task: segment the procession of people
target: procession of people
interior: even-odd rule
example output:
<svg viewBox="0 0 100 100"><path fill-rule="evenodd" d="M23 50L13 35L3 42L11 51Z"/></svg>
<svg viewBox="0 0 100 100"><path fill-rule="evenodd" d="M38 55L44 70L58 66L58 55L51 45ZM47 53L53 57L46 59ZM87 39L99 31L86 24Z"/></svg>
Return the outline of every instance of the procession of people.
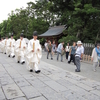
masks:
<svg viewBox="0 0 100 100"><path fill-rule="evenodd" d="M29 40L29 41L28 45L24 39L24 34L22 33L20 34L20 38L15 41L15 39L13 37L14 34L12 32L10 39L9 37L9 40L7 36L6 39L0 39L0 49L2 53L7 54L8 58L9 57L15 58L17 63L21 63L22 64L26 63L27 65L27 69L31 72L33 72L34 69L35 73L39 73L42 71L38 68L40 67L38 66L40 62L40 60L42 56L42 50L39 40L37 40L38 33L36 32L38 31L34 31L33 34L33 39Z"/></svg>
<svg viewBox="0 0 100 100"><path fill-rule="evenodd" d="M27 69L31 72L35 71L35 73L39 73L42 71L39 68L39 64L42 57L42 48L40 43L38 39L37 40L38 35L37 31L34 31L33 34L33 39L29 40L28 45L26 42L24 38L24 34L22 33L20 34L20 38L16 40L13 38L14 34L12 33L9 39L6 35L6 38L5 39L1 38L0 41L0 48L1 52L5 54L9 57L15 58L16 62L22 64L26 63ZM47 53L47 59L49 59L49 53L52 61L53 59L53 55L56 54L57 54L57 62L59 59L59 55L61 55L61 62L63 62L63 56L65 52L66 54L66 59L68 62L69 65L72 61L76 67L75 72L81 72L80 68L81 64L81 62L84 52L84 48L81 41L73 42L73 44L71 47L68 42L67 45L64 49L64 41L62 41L62 42L58 44L58 46L56 45L54 39L51 43L50 39L49 41L46 41L45 46L45 50ZM92 54L91 59L93 62L93 71L96 71L96 67L97 67L99 61L99 67L100 65L100 45L99 42L93 50Z"/></svg>

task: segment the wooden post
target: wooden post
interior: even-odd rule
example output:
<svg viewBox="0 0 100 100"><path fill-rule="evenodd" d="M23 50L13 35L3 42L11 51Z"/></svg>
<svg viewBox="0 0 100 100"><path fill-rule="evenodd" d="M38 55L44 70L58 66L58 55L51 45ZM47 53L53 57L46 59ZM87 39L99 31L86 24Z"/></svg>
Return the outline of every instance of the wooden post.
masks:
<svg viewBox="0 0 100 100"><path fill-rule="evenodd" d="M87 58L88 58L86 54L86 60L87 62Z"/></svg>

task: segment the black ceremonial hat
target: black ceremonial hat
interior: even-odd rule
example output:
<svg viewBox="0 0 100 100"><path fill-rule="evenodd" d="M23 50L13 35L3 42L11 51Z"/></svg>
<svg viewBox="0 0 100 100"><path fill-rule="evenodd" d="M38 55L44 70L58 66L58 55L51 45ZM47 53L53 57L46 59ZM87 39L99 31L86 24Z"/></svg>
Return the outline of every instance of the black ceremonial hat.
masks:
<svg viewBox="0 0 100 100"><path fill-rule="evenodd" d="M10 35L13 36L13 33Z"/></svg>
<svg viewBox="0 0 100 100"><path fill-rule="evenodd" d="M21 32L20 37L24 37L24 34L22 33Z"/></svg>
<svg viewBox="0 0 100 100"><path fill-rule="evenodd" d="M34 31L33 34L33 36L37 36L38 35L37 31Z"/></svg>

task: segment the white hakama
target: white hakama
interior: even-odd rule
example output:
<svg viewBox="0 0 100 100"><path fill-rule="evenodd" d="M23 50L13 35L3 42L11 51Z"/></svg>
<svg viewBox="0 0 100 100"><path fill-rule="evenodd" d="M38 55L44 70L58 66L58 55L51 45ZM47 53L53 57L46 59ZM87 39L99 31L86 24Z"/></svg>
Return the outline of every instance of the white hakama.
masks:
<svg viewBox="0 0 100 100"><path fill-rule="evenodd" d="M15 55L16 61L22 63L22 65L25 61L25 56L24 58L26 49L26 43L24 39L20 40L22 39L18 39L15 44Z"/></svg>
<svg viewBox="0 0 100 100"><path fill-rule="evenodd" d="M11 57L9 56L14 57L15 56L14 52L15 40L16 39L10 39L12 38L8 39L7 43L7 47L6 51L7 49L6 53L7 51L7 56Z"/></svg>
<svg viewBox="0 0 100 100"><path fill-rule="evenodd" d="M39 40L37 40L31 39L28 44L28 47L26 53L26 58L27 66L28 70L33 70L34 69L36 71L40 70L39 69L38 65L42 56L42 50L41 46L39 42ZM34 52L31 51L34 50Z"/></svg>

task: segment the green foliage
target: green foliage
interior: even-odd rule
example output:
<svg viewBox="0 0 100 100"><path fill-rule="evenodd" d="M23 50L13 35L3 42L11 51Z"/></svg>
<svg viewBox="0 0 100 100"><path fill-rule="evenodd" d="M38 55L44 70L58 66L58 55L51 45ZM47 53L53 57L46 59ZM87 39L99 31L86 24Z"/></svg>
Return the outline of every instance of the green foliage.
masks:
<svg viewBox="0 0 100 100"><path fill-rule="evenodd" d="M58 40L60 41L58 41L59 43L64 42L65 47L67 44L68 43L70 43L71 46L73 43L73 42L77 42L78 38L77 40L77 37L69 35L65 37L61 37L63 38Z"/></svg>
<svg viewBox="0 0 100 100"><path fill-rule="evenodd" d="M4 20L0 25L0 35L3 37L13 32L15 37L15 39L19 38L21 32L24 30L24 34L27 38L31 39L33 34L33 31L38 31L38 34L41 34L48 30L49 25L50 26L59 25L67 25L67 30L63 33L67 36L60 39L59 42L64 41L66 45L67 42L73 43L71 42L75 41L80 40L83 42L95 43L95 42L99 41L100 37L100 1L98 0L37 0L37 2L35 3L31 2L27 3L27 7L24 9L22 8L14 10L16 11L11 11L11 13L9 15L8 20ZM44 41L44 39L40 39L41 43L45 42Z"/></svg>

